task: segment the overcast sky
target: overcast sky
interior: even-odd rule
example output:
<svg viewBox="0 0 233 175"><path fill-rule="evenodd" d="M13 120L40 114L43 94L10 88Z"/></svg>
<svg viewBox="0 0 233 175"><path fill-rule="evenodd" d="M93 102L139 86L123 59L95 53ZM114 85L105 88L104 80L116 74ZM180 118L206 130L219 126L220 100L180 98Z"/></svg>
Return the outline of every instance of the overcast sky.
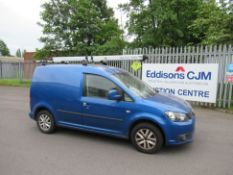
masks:
<svg viewBox="0 0 233 175"><path fill-rule="evenodd" d="M44 45L37 40L42 35L41 28L37 23L40 19L39 15L41 10L41 4L47 0L0 0L0 37L7 45L10 51L13 56L18 48L22 49L26 49L28 51L33 51L37 48L40 48ZM117 11L116 8L118 4L127 2L129 0L107 0L109 6L114 8L116 17L120 20L120 11Z"/></svg>

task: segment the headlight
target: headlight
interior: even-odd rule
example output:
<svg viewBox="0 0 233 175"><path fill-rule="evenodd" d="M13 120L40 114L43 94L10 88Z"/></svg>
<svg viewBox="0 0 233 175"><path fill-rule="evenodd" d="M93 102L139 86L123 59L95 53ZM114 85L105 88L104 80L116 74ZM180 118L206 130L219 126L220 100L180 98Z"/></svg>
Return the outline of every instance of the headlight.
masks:
<svg viewBox="0 0 233 175"><path fill-rule="evenodd" d="M176 122L184 122L188 120L189 119L187 115L183 113L168 112L165 112L165 113L170 120Z"/></svg>

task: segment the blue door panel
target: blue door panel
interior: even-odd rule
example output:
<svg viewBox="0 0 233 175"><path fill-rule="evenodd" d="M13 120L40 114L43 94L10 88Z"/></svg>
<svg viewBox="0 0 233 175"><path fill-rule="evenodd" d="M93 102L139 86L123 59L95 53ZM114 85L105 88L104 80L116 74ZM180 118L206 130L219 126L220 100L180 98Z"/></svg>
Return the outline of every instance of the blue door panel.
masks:
<svg viewBox="0 0 233 175"><path fill-rule="evenodd" d="M126 104L130 102L116 101L106 99L87 97L82 97L81 99L83 118L82 123L87 126L112 130L112 132L122 132L122 130L127 119L132 114L133 110L129 108L133 108Z"/></svg>

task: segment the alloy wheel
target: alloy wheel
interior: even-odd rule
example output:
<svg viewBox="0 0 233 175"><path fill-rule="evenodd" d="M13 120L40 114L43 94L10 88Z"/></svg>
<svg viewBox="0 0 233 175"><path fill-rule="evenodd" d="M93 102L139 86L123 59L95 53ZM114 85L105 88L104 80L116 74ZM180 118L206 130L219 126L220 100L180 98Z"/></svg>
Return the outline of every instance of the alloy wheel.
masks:
<svg viewBox="0 0 233 175"><path fill-rule="evenodd" d="M51 128L52 124L51 118L46 114L41 114L39 117L38 123L41 129L41 130L46 131L47 131Z"/></svg>
<svg viewBox="0 0 233 175"><path fill-rule="evenodd" d="M151 130L147 128L145 129L140 129L136 132L135 136L135 140L138 146L142 149L146 150L150 150L154 148L155 148L155 147L157 143L157 139L155 133Z"/></svg>

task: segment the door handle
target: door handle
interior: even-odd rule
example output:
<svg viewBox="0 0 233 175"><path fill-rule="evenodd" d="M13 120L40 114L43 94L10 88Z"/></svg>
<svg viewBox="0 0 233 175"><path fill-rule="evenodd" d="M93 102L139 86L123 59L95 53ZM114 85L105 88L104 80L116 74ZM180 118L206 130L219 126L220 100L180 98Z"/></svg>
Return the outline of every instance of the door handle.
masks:
<svg viewBox="0 0 233 175"><path fill-rule="evenodd" d="M129 114L131 113L131 110L126 110L126 113Z"/></svg>
<svg viewBox="0 0 233 175"><path fill-rule="evenodd" d="M85 107L87 107L89 105L85 102L84 102L81 104Z"/></svg>
<svg viewBox="0 0 233 175"><path fill-rule="evenodd" d="M86 102L83 102L82 105L84 108L89 109L90 105Z"/></svg>

